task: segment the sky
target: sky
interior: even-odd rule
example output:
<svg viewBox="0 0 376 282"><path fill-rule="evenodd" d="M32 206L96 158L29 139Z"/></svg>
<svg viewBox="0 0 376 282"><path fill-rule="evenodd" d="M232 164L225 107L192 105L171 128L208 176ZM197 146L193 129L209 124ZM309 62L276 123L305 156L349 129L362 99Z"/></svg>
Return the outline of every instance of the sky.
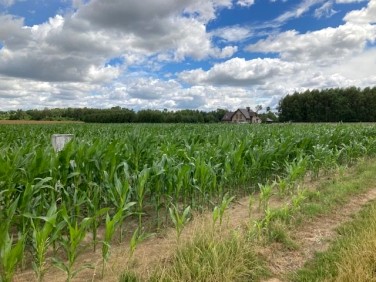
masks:
<svg viewBox="0 0 376 282"><path fill-rule="evenodd" d="M231 110L259 105L276 109L281 98L296 91L356 86L361 88L376 86L376 0L0 0L0 110L59 108L76 107L107 108L118 106L135 110L146 109L172 110L193 109L208 111L220 108Z"/></svg>

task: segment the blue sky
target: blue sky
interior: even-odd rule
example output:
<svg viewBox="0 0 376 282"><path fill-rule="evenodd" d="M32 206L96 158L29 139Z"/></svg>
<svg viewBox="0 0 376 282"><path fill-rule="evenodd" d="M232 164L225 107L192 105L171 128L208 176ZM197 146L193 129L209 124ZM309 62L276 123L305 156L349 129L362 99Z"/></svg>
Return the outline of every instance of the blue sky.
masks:
<svg viewBox="0 0 376 282"><path fill-rule="evenodd" d="M65 107L88 107L105 108L117 106L138 110L144 108L177 110L186 108L205 110L213 110L219 108L235 109L240 107L260 105L275 108L282 97L295 91L336 87L373 87L376 82L376 0L145 0L141 1L123 0L0 0L0 110Z"/></svg>

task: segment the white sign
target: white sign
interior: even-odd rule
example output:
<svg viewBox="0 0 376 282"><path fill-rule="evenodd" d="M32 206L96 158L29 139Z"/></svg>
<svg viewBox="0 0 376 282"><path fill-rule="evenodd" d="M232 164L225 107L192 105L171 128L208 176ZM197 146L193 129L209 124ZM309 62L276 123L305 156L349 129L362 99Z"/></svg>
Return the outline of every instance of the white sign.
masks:
<svg viewBox="0 0 376 282"><path fill-rule="evenodd" d="M55 152L59 152L59 151L63 150L64 146L71 140L73 139L74 135L72 134L53 134L52 137L52 144L55 151Z"/></svg>

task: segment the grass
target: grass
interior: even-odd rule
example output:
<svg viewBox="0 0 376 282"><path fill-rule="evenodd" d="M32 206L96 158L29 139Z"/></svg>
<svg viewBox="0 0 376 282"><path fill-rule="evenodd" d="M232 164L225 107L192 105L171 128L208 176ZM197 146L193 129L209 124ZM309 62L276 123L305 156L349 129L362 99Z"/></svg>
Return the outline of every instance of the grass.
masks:
<svg viewBox="0 0 376 282"><path fill-rule="evenodd" d="M228 236L222 236L218 233L207 232L204 228L200 233L195 234L191 241L179 247L171 261L157 269L150 279L150 281L253 281L266 272L261 260L257 256L250 242L243 236L242 232L235 231Z"/></svg>
<svg viewBox="0 0 376 282"><path fill-rule="evenodd" d="M376 281L376 203L372 203L366 207L357 215L353 221L344 225L338 229L338 237L329 250L325 252L316 254L315 258L311 261L307 263L305 267L297 272L297 274L291 277L291 281Z"/></svg>
<svg viewBox="0 0 376 282"><path fill-rule="evenodd" d="M376 164L373 159L361 159L358 163L349 169L347 174L341 174L323 181L316 190L306 190L306 196L307 198L301 209L301 216L305 218L325 214L329 212L335 207L344 203L351 197L372 188L370 187L376 183Z"/></svg>

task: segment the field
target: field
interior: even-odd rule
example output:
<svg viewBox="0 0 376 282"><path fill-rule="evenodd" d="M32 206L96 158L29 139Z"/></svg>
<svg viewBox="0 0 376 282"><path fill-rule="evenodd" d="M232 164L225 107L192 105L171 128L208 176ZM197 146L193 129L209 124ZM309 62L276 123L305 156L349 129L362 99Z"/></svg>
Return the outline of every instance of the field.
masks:
<svg viewBox="0 0 376 282"><path fill-rule="evenodd" d="M64 272L68 282L91 265L78 263L80 252L86 247L102 255L101 275L106 279L104 270L111 254L111 246L122 242L129 237L129 253L131 257L140 243L152 232L157 232L167 226L174 226L178 242L191 213L213 209L213 223L221 226L223 214L234 197L244 197L257 192L257 200L264 217L258 221L258 236L263 234L273 215L268 203L274 190L281 196L290 195L292 200L286 213L296 212L306 196L298 184L306 178L316 179L323 173L354 163L360 158L374 156L376 152L376 126L371 124L272 125L110 125L76 124L32 124L22 125L2 124L0 129L0 273L3 281L11 281L16 270L32 268L38 281L42 281L48 270L48 266L52 265ZM71 133L76 136L61 152L55 153L51 144L51 135L57 133Z"/></svg>
<svg viewBox="0 0 376 282"><path fill-rule="evenodd" d="M40 124L38 125L45 124L68 124L66 123L72 124L81 123L83 122L75 121L47 121L27 120L0 120L0 125L4 124L8 125L27 124Z"/></svg>

